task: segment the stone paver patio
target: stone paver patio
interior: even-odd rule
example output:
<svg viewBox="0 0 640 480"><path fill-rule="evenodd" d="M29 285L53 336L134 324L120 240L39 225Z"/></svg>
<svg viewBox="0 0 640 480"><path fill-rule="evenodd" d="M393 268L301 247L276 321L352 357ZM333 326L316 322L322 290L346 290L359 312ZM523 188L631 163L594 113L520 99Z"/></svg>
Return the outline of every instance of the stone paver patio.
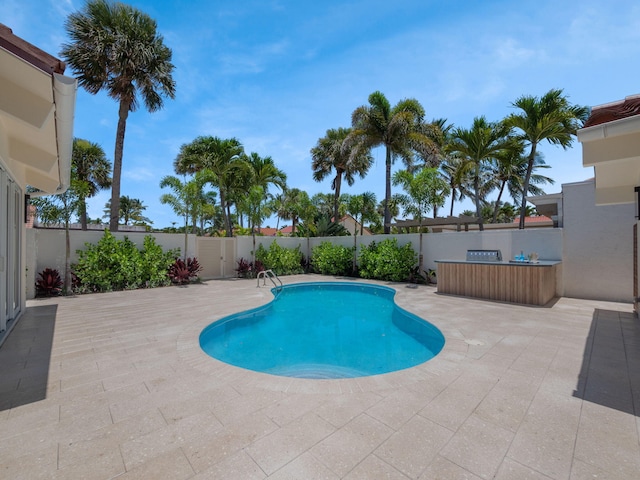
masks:
<svg viewBox="0 0 640 480"><path fill-rule="evenodd" d="M256 288L255 280L234 279L177 287L29 301L26 313L0 349L0 478L23 479L316 479L623 479L640 478L640 322L634 317L631 305L563 298L544 308L512 305L440 295L430 286L411 287L395 283L397 304L439 326L448 341L439 356L423 365L391 374L344 380L306 380L266 375L226 365L207 356L199 349L198 336L203 327L220 317L266 303L273 298L268 288ZM284 277L285 283L324 280L324 276Z"/></svg>

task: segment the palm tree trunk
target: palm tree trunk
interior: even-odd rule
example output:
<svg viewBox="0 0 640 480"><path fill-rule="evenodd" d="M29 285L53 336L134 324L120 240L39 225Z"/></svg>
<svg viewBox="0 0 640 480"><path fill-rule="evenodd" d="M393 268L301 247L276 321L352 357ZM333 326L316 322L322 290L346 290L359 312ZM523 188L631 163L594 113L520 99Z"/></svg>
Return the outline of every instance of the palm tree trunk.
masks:
<svg viewBox="0 0 640 480"><path fill-rule="evenodd" d="M335 179L335 183L334 206L334 217L333 221L338 223L339 219L339 199L341 187L342 172L338 172Z"/></svg>
<svg viewBox="0 0 640 480"><path fill-rule="evenodd" d="M220 202L223 219L224 226L225 226L226 234L227 238L233 236L231 235L230 222L228 221L228 217L225 203L225 195L224 190L223 188L219 188L220 198Z"/></svg>
<svg viewBox="0 0 640 480"><path fill-rule="evenodd" d="M423 236L422 221L422 217L420 214L419 229L419 244L420 242L419 251L419 264L418 273L421 277L422 276L423 268L423 262L424 258L423 253Z"/></svg>
<svg viewBox="0 0 640 480"><path fill-rule="evenodd" d="M528 188L531 175L535 158L536 148L536 143L532 143L531 147L531 151L528 158L528 163L527 170L523 185L522 200L520 216L519 223L519 229L525 229L525 223L526 209Z"/></svg>
<svg viewBox="0 0 640 480"><path fill-rule="evenodd" d="M87 229L87 218L86 205L86 201L84 198L80 199L80 203L79 207L80 209L80 213L81 229L84 231L88 230Z"/></svg>
<svg viewBox="0 0 640 480"><path fill-rule="evenodd" d="M356 224L354 231L354 252L352 269L352 273L355 275L357 267L357 233L358 229Z"/></svg>
<svg viewBox="0 0 640 480"><path fill-rule="evenodd" d="M499 191L499 194L496 200L493 216L493 223L496 223L497 219L498 212L500 207L500 203L503 192L506 185L506 182L503 181Z"/></svg>
<svg viewBox="0 0 640 480"><path fill-rule="evenodd" d="M390 234L390 229L391 217L389 205L391 200L391 150L387 145L386 150L386 155L385 166L386 170L385 175L385 197L384 220L384 234Z"/></svg>
<svg viewBox="0 0 640 480"><path fill-rule="evenodd" d="M456 193L456 189L454 188L452 188L452 195L450 212L450 216L453 216L454 204Z"/></svg>
<svg viewBox="0 0 640 480"><path fill-rule="evenodd" d="M116 135L113 170L112 181L112 191L111 198L110 219L109 228L112 233L118 231L120 203L121 178L123 151L127 117L130 109L130 101L124 98L120 101L119 110L119 116Z"/></svg>
<svg viewBox="0 0 640 480"><path fill-rule="evenodd" d="M476 209L476 214L478 218L479 228L480 231L483 231L484 229L482 214L480 205L479 184L479 175L477 172L474 176L474 197Z"/></svg>

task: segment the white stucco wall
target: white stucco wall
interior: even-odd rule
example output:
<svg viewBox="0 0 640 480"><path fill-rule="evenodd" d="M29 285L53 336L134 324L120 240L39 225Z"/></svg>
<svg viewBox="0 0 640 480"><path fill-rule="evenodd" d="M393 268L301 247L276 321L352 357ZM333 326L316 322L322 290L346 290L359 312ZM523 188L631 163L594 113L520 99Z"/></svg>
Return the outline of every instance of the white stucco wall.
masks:
<svg viewBox="0 0 640 480"><path fill-rule="evenodd" d="M35 283L38 273L47 268L57 269L62 275L65 263L65 231L54 229L26 229L27 271L26 288L27 298L33 298L35 294ZM85 243L96 244L104 236L104 231L93 231L71 230L70 236L71 263L76 262L78 257L76 251L85 249ZM185 249L185 238L184 234L153 233L157 243L165 250L180 248L181 256ZM150 235L146 232L117 232L113 235L119 239L127 237L141 249L145 236ZM187 235L187 256L194 256L196 252L196 235Z"/></svg>
<svg viewBox="0 0 640 480"><path fill-rule="evenodd" d="M564 295L569 297L626 302L633 302L633 226L636 221L636 204L628 204L595 206L595 184L593 180L588 181L563 185L563 210L564 226L563 263Z"/></svg>
<svg viewBox="0 0 640 480"><path fill-rule="evenodd" d="M636 221L635 204L604 206L595 206L595 190L593 180L563 185L563 208L564 228L540 228L460 232L427 233L423 235L424 269L436 269L436 260L447 259L464 260L468 249L500 249L504 260L509 260L522 251L526 254L537 252L541 260L563 260L557 275L557 295L579 298L626 302L633 302L633 226ZM64 264L64 231L40 229L27 229L26 241L27 261L27 290L29 299L34 295L35 275L46 267L62 269ZM274 241L287 248L299 247L307 257L314 247L327 240L349 247L353 246L354 237L303 238L295 237L264 237L256 236L256 246L262 244L266 249ZM224 250L230 252L234 251L235 258L224 258L227 265L225 276L233 275L237 259L252 259L253 239L249 236L233 238L236 248ZM84 242L97 243L103 232L72 231L72 262L76 259L76 250L84 248ZM164 249L175 248L184 249L184 234L154 234ZM400 246L410 242L417 254L419 250L419 234L395 235ZM383 235L357 236L358 249L372 241L381 241L389 237ZM121 238L125 235L140 246L146 233L119 232L117 236ZM188 235L188 256L198 256L195 236ZM200 263L208 261L203 255Z"/></svg>

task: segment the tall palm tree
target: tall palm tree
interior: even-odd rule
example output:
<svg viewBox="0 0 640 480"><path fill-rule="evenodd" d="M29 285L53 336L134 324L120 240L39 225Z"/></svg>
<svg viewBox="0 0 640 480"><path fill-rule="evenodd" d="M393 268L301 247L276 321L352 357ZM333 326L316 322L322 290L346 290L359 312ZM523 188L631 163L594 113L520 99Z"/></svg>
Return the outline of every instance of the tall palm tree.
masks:
<svg viewBox="0 0 640 480"><path fill-rule="evenodd" d="M100 190L105 189L111 186L111 165L106 156L104 151L100 145L83 139L74 138L73 142L72 157L72 167L75 172L75 177L79 182L84 182L85 186L86 197L81 194L78 207L82 230L87 230L86 198L90 198L96 195Z"/></svg>
<svg viewBox="0 0 640 480"><path fill-rule="evenodd" d="M173 166L177 174L192 173L205 169L210 170L215 177L215 184L218 189L220 204L222 211L227 238L233 235L231 220L230 199L233 198L234 189L239 188L238 180L244 178L249 167L244 158L244 148L236 138L226 139L210 136L200 136L190 143L182 145Z"/></svg>
<svg viewBox="0 0 640 480"><path fill-rule="evenodd" d="M589 111L588 107L571 105L561 89L551 89L540 98L528 95L522 96L511 104L520 111L508 116L504 121L521 133L521 138L529 144L530 150L527 159L527 168L523 185L523 193L519 229L524 229L527 199L530 181L538 146L542 142L546 141L554 145L559 145L565 150L570 147L577 131L584 123L588 117Z"/></svg>
<svg viewBox="0 0 640 480"><path fill-rule="evenodd" d="M271 156L262 157L253 151L250 155L244 157L245 160L251 168L250 169L252 176L252 183L261 187L267 191L271 185L278 187L282 191L286 186L287 174L276 166L274 161Z"/></svg>
<svg viewBox="0 0 640 480"><path fill-rule="evenodd" d="M369 104L356 108L352 114L352 125L351 142L361 142L364 148L369 150L379 146L385 146L385 184L384 215L384 233L388 234L390 230L391 214L389 206L392 197L391 190L391 169L393 161L397 158L401 158L407 167L411 166L414 162L416 155L422 158L425 162L432 161L438 157L434 153L437 149L437 145L432 138L433 126L424 122L424 110L421 104L415 99L406 99L399 101L393 108L382 92L376 91L369 96L368 100Z"/></svg>
<svg viewBox="0 0 640 480"><path fill-rule="evenodd" d="M110 220L110 231L117 231L118 227L121 175L126 124L129 113L136 111L141 99L149 113L163 108L163 96L175 98L175 83L172 77L174 66L171 62L172 52L163 42L163 37L157 33L156 21L139 10L123 3L114 3L107 0L89 0L81 11L71 13L65 23L65 29L72 42L63 44L61 54L78 78L78 84L94 95L105 89L108 95L119 103L119 113L115 144Z"/></svg>
<svg viewBox="0 0 640 480"><path fill-rule="evenodd" d="M316 193L311 198L311 202L318 211L320 216L330 218L335 217L334 212L334 194L328 193ZM344 210L344 201L343 199L344 195L341 195L339 199L338 210L338 218L334 218L334 221L338 221L342 217L342 213Z"/></svg>
<svg viewBox="0 0 640 480"><path fill-rule="evenodd" d="M440 206L444 204L449 193L449 186L445 179L441 176L437 168L424 168L415 174L407 170L401 170L396 172L393 177L393 183L402 187L406 194L399 197L400 202L404 209L405 213L411 214L414 219L418 218L419 224L419 267L418 271L422 274L423 268L423 258L422 239L423 232L422 225L422 221L428 211L436 206Z"/></svg>
<svg viewBox="0 0 640 480"><path fill-rule="evenodd" d="M269 187L273 185L283 191L286 187L286 181L287 177L285 172L276 167L275 163L270 156L262 157L254 151L252 154L243 157L249 167L247 170L250 177L249 182L241 189L242 193L241 195L242 199L251 201L243 203L249 206L249 226L252 230L256 226L254 223L256 219L261 218L260 223L265 217L257 214L268 209L266 203L273 196L269 191ZM255 205L255 196L261 191L263 197L259 205ZM252 187L260 187L261 190L255 189ZM247 196L247 188L251 194ZM256 225L260 228L260 224Z"/></svg>
<svg viewBox="0 0 640 480"><path fill-rule="evenodd" d="M467 197L469 180L469 174L472 169L472 164L465 159L454 155L447 155L440 166L443 178L448 182L451 194L451 203L449 215L453 217L454 206L455 202L464 200Z"/></svg>
<svg viewBox="0 0 640 480"><path fill-rule="evenodd" d="M309 216L308 213L312 208L313 206L307 193L304 191L297 188L293 188L285 190L282 210L280 214L281 218L292 221L292 235L295 235L297 226L300 220Z"/></svg>
<svg viewBox="0 0 640 480"><path fill-rule="evenodd" d="M160 183L161 188L170 188L175 193L166 193L160 196L160 203L169 205L177 215L185 217L185 234L190 220L192 233L196 234L199 223L201 232L204 230L204 226L205 218L212 214L210 207L216 196L215 192L204 192L205 184L214 182L214 176L209 170L205 169L197 172L190 180L181 181L178 177L172 176L167 176L163 177Z"/></svg>
<svg viewBox="0 0 640 480"><path fill-rule="evenodd" d="M151 220L143 215L143 211L147 208L140 199L132 198L128 196L120 196L119 203L118 222L122 221L125 226L129 225L129 222L132 222L132 225L148 225L152 223ZM105 205L105 217L110 217L110 213L112 209L111 201L108 201Z"/></svg>
<svg viewBox="0 0 640 480"><path fill-rule="evenodd" d="M488 165L509 146L511 140L509 136L510 128L502 123L488 122L485 117L474 117L471 129L455 128L452 134L451 152L458 155L469 163L472 170L471 177L473 181L475 206L480 230L484 229L481 207L481 185Z"/></svg>
<svg viewBox="0 0 640 480"><path fill-rule="evenodd" d="M342 179L346 180L349 186L353 185L356 175L363 179L373 163L373 158L370 153L370 149L363 148L360 143L347 141L352 129L344 128L327 130L325 137L320 138L315 147L311 148L313 178L316 182L320 182L335 170L335 174L331 187L334 192L333 213L334 221L338 221L340 215L338 210Z"/></svg>
<svg viewBox="0 0 640 480"><path fill-rule="evenodd" d="M545 163L542 153L538 152L535 158L527 192L535 196L545 194L544 190L539 185L549 184L553 185L555 182L552 178L535 172L539 169L547 169L551 167ZM522 204L524 180L527 168L527 162L526 157L522 157L522 162L519 166L519 175L513 177L507 185L509 193L520 210Z"/></svg>

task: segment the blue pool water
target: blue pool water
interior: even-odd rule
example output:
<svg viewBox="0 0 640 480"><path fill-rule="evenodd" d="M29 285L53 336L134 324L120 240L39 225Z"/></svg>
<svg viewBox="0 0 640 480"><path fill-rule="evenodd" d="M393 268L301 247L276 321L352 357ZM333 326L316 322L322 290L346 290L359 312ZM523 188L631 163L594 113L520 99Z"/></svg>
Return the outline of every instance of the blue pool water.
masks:
<svg viewBox="0 0 640 480"><path fill-rule="evenodd" d="M279 292L273 290L276 299L264 306L229 316L215 322L205 328L200 334L200 346L208 355L235 366L276 375L307 378L349 378L386 373L418 365L432 358L440 352L445 342L443 335L435 326L397 306L393 300L395 292L392 288L358 283L320 283L288 284Z"/></svg>

